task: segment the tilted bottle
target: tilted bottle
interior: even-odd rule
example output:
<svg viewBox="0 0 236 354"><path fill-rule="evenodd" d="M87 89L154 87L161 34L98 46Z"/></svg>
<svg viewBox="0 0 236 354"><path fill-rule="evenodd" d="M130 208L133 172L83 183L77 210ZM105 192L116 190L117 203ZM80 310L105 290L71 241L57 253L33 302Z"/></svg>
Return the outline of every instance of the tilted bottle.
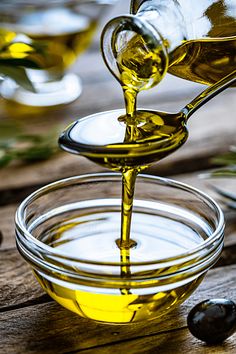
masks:
<svg viewBox="0 0 236 354"><path fill-rule="evenodd" d="M219 80L224 76L232 72L236 67L236 0L131 0L131 15L120 16L113 20L105 27L103 36L104 38L103 50L106 61L110 61L110 69L114 70L114 57L112 62L112 56L114 56L114 48L111 46L122 48L123 52L123 57L132 49L129 42L132 35L122 35L122 43L111 44L110 50L107 45L112 33L114 42L114 35L118 33L127 31L141 35L147 43L156 42L160 42L163 50L166 54L166 61L162 63L170 73L189 80L207 84L213 83ZM133 50L138 53L139 49L136 42ZM126 54L124 51L126 45L128 49ZM133 69L137 63L135 63L132 68Z"/></svg>

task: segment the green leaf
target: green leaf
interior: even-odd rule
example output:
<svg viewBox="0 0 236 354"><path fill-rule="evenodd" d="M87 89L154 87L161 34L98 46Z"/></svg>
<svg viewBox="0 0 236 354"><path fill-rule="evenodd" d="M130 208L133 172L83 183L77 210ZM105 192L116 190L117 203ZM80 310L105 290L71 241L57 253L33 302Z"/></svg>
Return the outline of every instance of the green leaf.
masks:
<svg viewBox="0 0 236 354"><path fill-rule="evenodd" d="M4 65L0 64L0 73L14 80L17 84L21 86L27 90L34 92L36 92L34 87L32 83L28 77L26 72L25 68L21 67L13 67L6 65Z"/></svg>
<svg viewBox="0 0 236 354"><path fill-rule="evenodd" d="M40 68L38 64L34 61L26 58L19 58L21 59L15 58L8 58L6 59L0 58L0 65L13 67L17 66L18 67L22 67L34 69L38 69Z"/></svg>
<svg viewBox="0 0 236 354"><path fill-rule="evenodd" d="M36 144L36 143L40 143L45 141L46 137L42 135L30 134L23 134L19 135L18 139L19 141L32 142Z"/></svg>
<svg viewBox="0 0 236 354"><path fill-rule="evenodd" d="M4 167L12 161L22 161L26 163L30 163L49 159L52 156L60 151L58 147L57 140L60 129L60 127L53 128L47 135L39 134L24 134L21 129L17 132L16 136L14 129L12 131L12 138L8 133L10 134L9 128L15 128L6 124L7 136L0 138L0 168ZM1 124L0 126L0 133L1 131Z"/></svg>
<svg viewBox="0 0 236 354"><path fill-rule="evenodd" d="M207 178L212 177L236 177L236 148L235 146L231 146L228 152L224 154L216 156L210 160L212 163L221 166L223 166L219 168L214 170L209 173L203 174L203 177Z"/></svg>
<svg viewBox="0 0 236 354"><path fill-rule="evenodd" d="M50 158L55 152L55 147L47 145L41 145L41 146L34 145L22 151L20 151L17 155L17 157L24 161L29 162L33 162L46 160Z"/></svg>
<svg viewBox="0 0 236 354"><path fill-rule="evenodd" d="M230 146L229 152L226 153L221 155L215 156L211 161L215 164L221 165L223 166L227 166L236 165L236 147L234 146Z"/></svg>
<svg viewBox="0 0 236 354"><path fill-rule="evenodd" d="M1 148L1 144L5 144L7 140L13 141L11 140L16 138L14 137L18 137L22 130L20 125L21 124L15 121L13 123L12 121L8 119L3 119L5 120L0 120L0 146Z"/></svg>
<svg viewBox="0 0 236 354"><path fill-rule="evenodd" d="M231 165L236 164L236 153L235 153L232 152L228 153L224 155L213 158L212 161L214 164L223 165Z"/></svg>
<svg viewBox="0 0 236 354"><path fill-rule="evenodd" d="M11 154L8 154L4 152L6 151L0 150L0 168L7 166L11 161L13 157L12 158Z"/></svg>
<svg viewBox="0 0 236 354"><path fill-rule="evenodd" d="M236 177L236 166L233 167L226 169L221 168L223 169L221 169L215 170L206 175L208 177L206 178L213 177Z"/></svg>

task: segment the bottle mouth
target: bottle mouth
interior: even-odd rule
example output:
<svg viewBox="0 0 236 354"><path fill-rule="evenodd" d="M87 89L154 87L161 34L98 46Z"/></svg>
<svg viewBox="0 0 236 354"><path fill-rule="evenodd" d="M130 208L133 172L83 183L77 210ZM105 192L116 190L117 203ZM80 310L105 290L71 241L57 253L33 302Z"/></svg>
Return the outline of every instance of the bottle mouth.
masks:
<svg viewBox="0 0 236 354"><path fill-rule="evenodd" d="M161 280L169 282L178 274L182 280L204 273L213 265L218 258L222 248L223 242L224 219L221 211L215 202L210 197L199 191L182 183L159 177L139 175L137 179L140 189L140 195L136 202L135 208L140 212L146 203L147 208L154 210L162 216L171 212L177 222L181 219L184 209L177 210L177 204L170 206L164 202L144 202L141 197L143 188L157 188L161 191L168 189L171 195L175 192L182 194L188 203L192 198L209 212L210 218L200 214L196 216L190 214L187 207L184 218L190 220L193 216L193 222L209 235L196 246L191 248L187 251L173 256L142 261L129 262L125 265L129 266L133 275L122 278L119 267L124 266L124 262L105 261L104 254L100 261L81 257L80 254L76 257L51 246L38 239L34 229L41 228L43 232L47 232L49 225L54 219L59 221L64 211L64 204L68 205L66 212L70 214L80 209L86 214L94 200L87 201L87 194L96 189L96 196L99 202L93 210L106 206L108 211L112 208L118 210L120 205L116 188L120 183L120 174L112 173L101 173L74 177L55 182L40 189L32 194L22 202L17 211L16 218L16 239L18 248L23 257L36 269L46 274L60 278L67 277L72 282L81 282L85 284L95 283L119 288L125 282L134 282L134 287L152 287L154 282ZM115 189L115 195L112 194L112 198L104 198L104 189L113 188ZM78 200L78 189L87 191L84 200Z"/></svg>
<svg viewBox="0 0 236 354"><path fill-rule="evenodd" d="M130 73L132 70L132 77L130 81L140 79L145 81L144 89L147 89L153 86L160 81L166 72L168 67L168 55L164 40L155 28L145 20L139 17L132 15L126 15L117 17L108 22L103 29L101 37L101 49L104 61L108 69L121 84L124 84L122 76L122 72L125 71ZM153 61L155 66L155 70L158 74L160 78L151 78L147 85L147 73L143 71L144 64L143 60L149 59L148 65L150 68L150 59L152 55L154 56L158 56L158 64ZM126 59L122 61L122 65L120 61L122 55ZM143 89L141 82L137 89Z"/></svg>

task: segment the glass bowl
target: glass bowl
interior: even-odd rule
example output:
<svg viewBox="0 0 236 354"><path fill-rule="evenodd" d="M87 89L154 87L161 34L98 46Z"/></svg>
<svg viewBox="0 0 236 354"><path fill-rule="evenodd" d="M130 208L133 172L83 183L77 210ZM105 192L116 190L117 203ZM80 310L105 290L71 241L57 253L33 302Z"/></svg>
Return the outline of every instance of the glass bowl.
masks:
<svg viewBox="0 0 236 354"><path fill-rule="evenodd" d="M17 246L21 254L31 266L37 279L45 291L61 305L83 317L107 323L131 323L156 318L173 309L187 298L197 287L210 267L216 262L222 250L223 242L224 219L221 210L212 199L200 191L184 184L169 179L140 174L137 178L132 219L131 236L134 246L125 253L119 249L117 241L120 237L121 209L121 175L114 173L99 173L73 177L55 182L38 190L25 199L18 208L16 215L16 238Z"/></svg>
<svg viewBox="0 0 236 354"><path fill-rule="evenodd" d="M82 89L79 77L68 70L78 57L82 53L87 49L94 35L99 20L108 6L113 4L118 0L13 0L0 0L0 44L1 52L0 56L1 62L1 74L5 74L5 78L0 87L0 95L6 99L25 105L39 107L44 107L70 103L79 97Z"/></svg>

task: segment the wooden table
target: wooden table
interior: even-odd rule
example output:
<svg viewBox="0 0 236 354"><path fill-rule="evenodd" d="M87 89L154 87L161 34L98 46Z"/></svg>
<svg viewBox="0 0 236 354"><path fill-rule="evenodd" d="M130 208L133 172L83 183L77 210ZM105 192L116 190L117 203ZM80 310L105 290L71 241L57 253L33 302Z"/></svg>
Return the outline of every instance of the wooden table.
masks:
<svg viewBox="0 0 236 354"><path fill-rule="evenodd" d="M61 307L46 295L32 276L30 268L21 257L15 247L14 234L14 213L21 200L38 187L64 177L102 170L102 168L82 158L61 152L49 160L29 165L13 164L0 170L0 323L0 354L27 354L31 353L58 354L93 353L100 354L125 352L129 354L178 353L186 352L201 353L236 353L236 334L219 346L207 346L193 337L186 328L186 316L192 306L202 300L214 297L223 297L236 300L236 211L224 209L226 220L225 246L220 260L209 273L197 291L180 308L158 320L126 326L110 326L100 324L81 318ZM229 89L200 110L194 115L189 123L190 137L186 144L178 151L150 169L148 173L171 176L178 180L186 182L201 189L218 198L203 180L199 179L199 173L212 167L211 158L217 154L227 151L230 144L235 143L236 121L235 114L236 110L235 89ZM25 112L20 115L17 109L7 110L3 101L1 101L0 122L6 119L13 122L17 121L27 125L29 131L45 133L54 126L61 129L76 118L96 112L122 107L123 103L120 88L103 64L98 49L98 42L97 40L72 70L79 73L83 80L84 89L81 97L71 105L35 115ZM139 106L175 112L202 90L203 86L168 76L158 88L140 95Z"/></svg>

